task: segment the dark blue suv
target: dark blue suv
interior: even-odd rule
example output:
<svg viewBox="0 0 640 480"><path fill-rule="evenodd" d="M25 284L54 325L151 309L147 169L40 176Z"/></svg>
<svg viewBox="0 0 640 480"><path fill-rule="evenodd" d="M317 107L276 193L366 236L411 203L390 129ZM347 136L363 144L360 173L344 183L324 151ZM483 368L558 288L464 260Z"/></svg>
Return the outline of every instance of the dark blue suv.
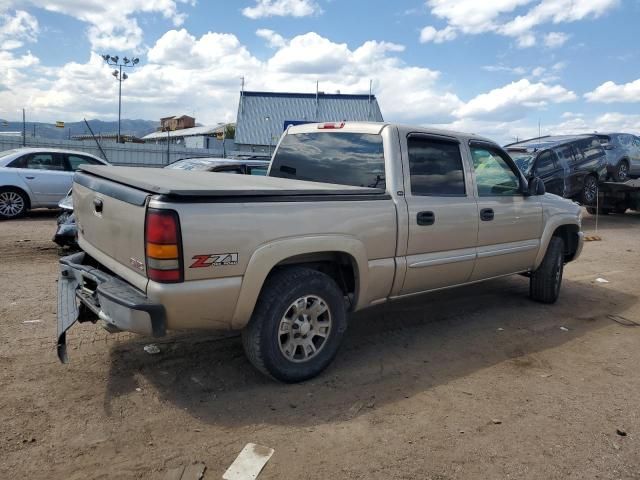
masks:
<svg viewBox="0 0 640 480"><path fill-rule="evenodd" d="M605 151L597 135L562 135L536 138L506 145L505 148L523 173L529 178L536 176L542 179L548 192L567 198L574 199L586 205L592 205L596 203L598 192L598 184L606 179L607 173Z"/></svg>

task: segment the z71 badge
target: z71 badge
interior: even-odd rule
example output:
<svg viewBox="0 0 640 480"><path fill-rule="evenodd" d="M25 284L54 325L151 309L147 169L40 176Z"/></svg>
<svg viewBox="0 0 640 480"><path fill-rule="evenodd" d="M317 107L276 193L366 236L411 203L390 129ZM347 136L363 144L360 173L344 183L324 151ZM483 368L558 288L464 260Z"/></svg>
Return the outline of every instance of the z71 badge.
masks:
<svg viewBox="0 0 640 480"><path fill-rule="evenodd" d="M190 266L189 268L204 268L206 267L217 266L236 265L238 262L238 253L226 253L222 254L196 255L191 258L195 260Z"/></svg>

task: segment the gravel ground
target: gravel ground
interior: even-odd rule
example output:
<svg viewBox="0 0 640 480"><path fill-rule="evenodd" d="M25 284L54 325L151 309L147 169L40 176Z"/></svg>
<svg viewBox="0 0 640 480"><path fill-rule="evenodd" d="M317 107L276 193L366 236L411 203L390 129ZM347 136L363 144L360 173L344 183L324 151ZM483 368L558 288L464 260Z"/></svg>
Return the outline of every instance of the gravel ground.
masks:
<svg viewBox="0 0 640 480"><path fill-rule="evenodd" d="M361 312L352 319L346 340L335 363L318 379L298 385L280 385L257 374L244 357L238 337L206 333L176 334L157 343L162 353L150 356L142 348L153 340L127 334L110 335L94 325L79 325L70 331L70 365L59 365L54 350L58 250L51 242L56 214L35 212L23 220L0 223L0 426L0 478L44 479L156 479L178 466L202 461L208 467L204 479L218 479L247 442L253 442L276 449L259 479L359 479L422 478L613 479L640 478L640 420L637 407L640 396L640 329L619 324L625 319L640 322L640 214L614 215L599 219L601 241L586 243L582 258L567 267L560 301L551 307L528 301L528 280L518 276L433 294ZM585 216L585 230L593 233L593 217Z"/></svg>

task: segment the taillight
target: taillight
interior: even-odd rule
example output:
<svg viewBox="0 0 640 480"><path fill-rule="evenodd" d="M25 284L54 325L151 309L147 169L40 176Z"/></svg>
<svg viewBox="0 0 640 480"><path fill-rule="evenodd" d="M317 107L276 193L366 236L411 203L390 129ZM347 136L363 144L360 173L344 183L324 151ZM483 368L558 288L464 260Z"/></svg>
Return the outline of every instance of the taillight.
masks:
<svg viewBox="0 0 640 480"><path fill-rule="evenodd" d="M146 216L145 227L145 245L147 274L150 280L163 283L183 282L182 250L179 218L177 212L170 210L161 210L149 209Z"/></svg>

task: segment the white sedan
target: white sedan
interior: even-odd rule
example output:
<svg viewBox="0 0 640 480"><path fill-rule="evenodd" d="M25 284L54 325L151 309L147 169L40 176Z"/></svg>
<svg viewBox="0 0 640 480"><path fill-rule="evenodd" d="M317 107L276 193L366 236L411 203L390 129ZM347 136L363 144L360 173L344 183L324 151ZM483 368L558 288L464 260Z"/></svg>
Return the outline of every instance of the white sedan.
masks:
<svg viewBox="0 0 640 480"><path fill-rule="evenodd" d="M106 161L87 153L69 150L38 148L21 148L0 152L0 219L8 219L20 217L29 209L38 208L57 208L59 201L65 197L71 187L75 170L82 164L109 165Z"/></svg>

